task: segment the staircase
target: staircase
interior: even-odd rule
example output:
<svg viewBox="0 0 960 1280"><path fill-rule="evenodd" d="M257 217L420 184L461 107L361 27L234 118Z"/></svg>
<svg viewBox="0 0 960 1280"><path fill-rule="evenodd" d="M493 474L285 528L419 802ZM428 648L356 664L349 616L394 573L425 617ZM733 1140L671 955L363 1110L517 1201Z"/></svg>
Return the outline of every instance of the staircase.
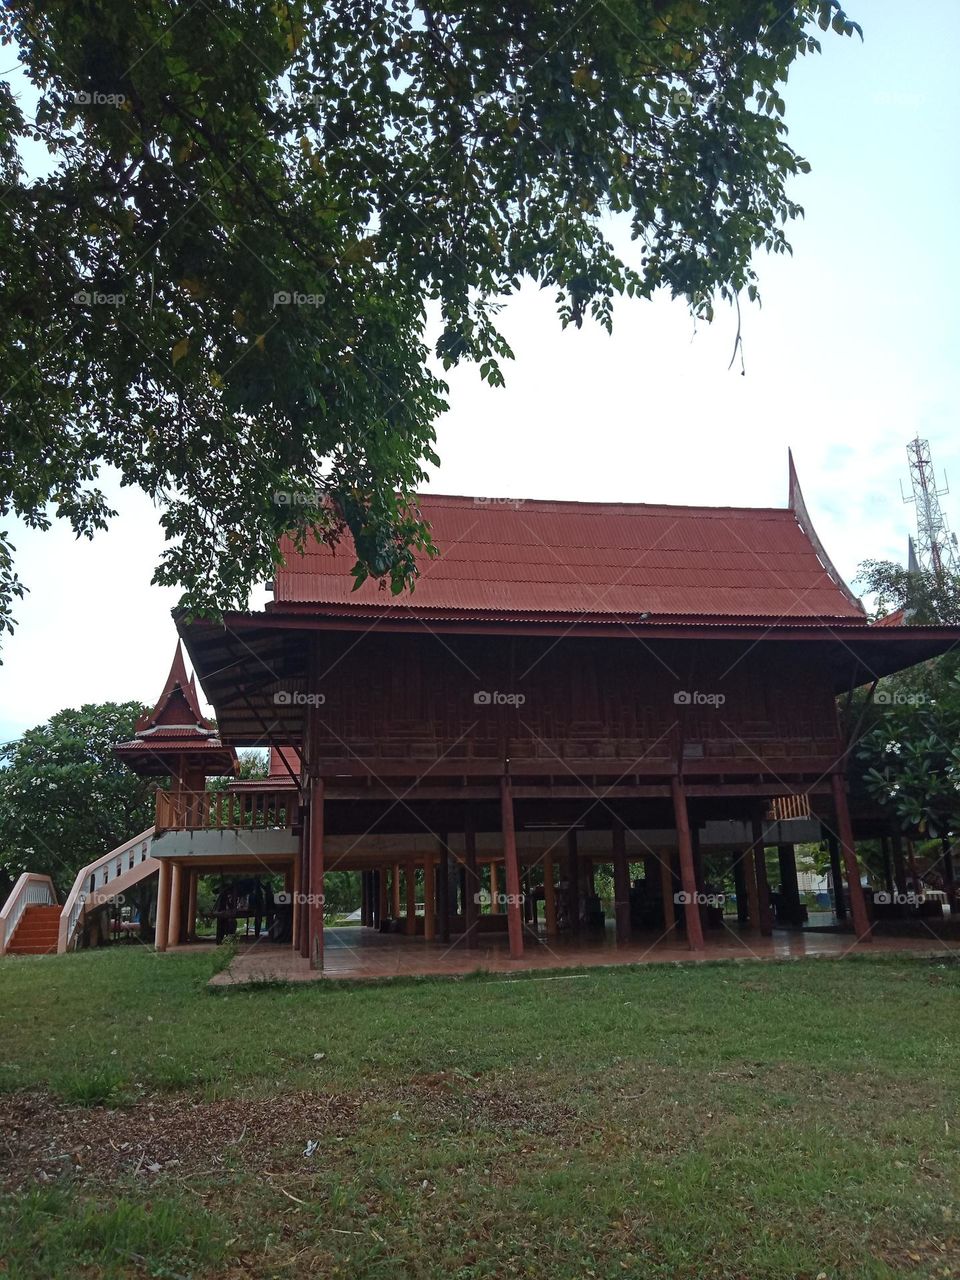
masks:
<svg viewBox="0 0 960 1280"><path fill-rule="evenodd" d="M6 948L7 954L34 955L54 954L57 950L61 913L60 905L29 905L25 909Z"/></svg>

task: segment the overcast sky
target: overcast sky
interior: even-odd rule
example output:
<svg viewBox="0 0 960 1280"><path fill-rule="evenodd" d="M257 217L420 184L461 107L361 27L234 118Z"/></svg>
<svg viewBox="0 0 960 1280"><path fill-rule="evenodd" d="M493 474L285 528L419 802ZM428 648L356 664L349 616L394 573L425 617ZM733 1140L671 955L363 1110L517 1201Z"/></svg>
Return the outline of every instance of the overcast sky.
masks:
<svg viewBox="0 0 960 1280"><path fill-rule="evenodd" d="M746 377L728 367L736 331L734 316L721 309L712 327L694 327L684 307L664 300L619 303L612 337L593 327L561 332L547 291L528 290L510 302L501 320L516 354L504 389L489 389L471 368L451 374L450 412L439 426L440 468L430 488L441 493L710 505L785 506L788 446L792 446L808 507L828 554L849 581L864 558L904 558L914 511L901 503L900 484L908 488L905 443L917 433L929 438L939 475L945 470L957 489L942 501L951 527L960 530L960 442L957 431L959 274L954 213L960 204L958 79L954 59L960 43L960 2L927 0L921 24L891 0L850 1L847 11L864 25L865 42L825 36L823 57L800 59L785 93L792 144L814 167L790 192L806 208L806 219L789 229L794 257L758 260L763 307L745 306L743 331ZM65 526L44 535L12 527L20 574L29 587L15 636L5 642L0 679L0 743L67 706L102 700L155 699L166 676L176 637L170 615L177 593L149 585L163 543L156 512L146 499L127 491L114 495L119 518L95 543L76 542Z"/></svg>

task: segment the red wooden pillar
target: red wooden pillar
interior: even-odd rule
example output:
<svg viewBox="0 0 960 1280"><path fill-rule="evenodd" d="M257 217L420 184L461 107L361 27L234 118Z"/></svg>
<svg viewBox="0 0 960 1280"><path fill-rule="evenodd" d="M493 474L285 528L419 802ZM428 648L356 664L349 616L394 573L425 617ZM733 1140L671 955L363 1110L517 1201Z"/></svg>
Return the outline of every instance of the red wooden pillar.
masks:
<svg viewBox="0 0 960 1280"><path fill-rule="evenodd" d="M412 859L408 859L405 868L406 892L406 908L405 933L409 936L415 936L417 929L416 894L416 864ZM425 912L432 909L431 903L425 903Z"/></svg>
<svg viewBox="0 0 960 1280"><path fill-rule="evenodd" d="M468 813L465 823L464 840L465 873L464 918L465 943L468 948L476 948L479 944L478 918L480 909L477 896L482 888L477 866L476 853L476 836L472 814Z"/></svg>
<svg viewBox="0 0 960 1280"><path fill-rule="evenodd" d="M704 946L703 930L697 898L697 888L685 790L680 779L674 775L671 780L671 785L678 842L682 889L685 895L684 909L688 944L692 950L702 950Z"/></svg>
<svg viewBox="0 0 960 1280"><path fill-rule="evenodd" d="M838 835L847 876L851 912L855 934L860 941L870 941L870 927L855 848L852 828L847 801L845 777L837 772L830 777L836 814Z"/></svg>
<svg viewBox="0 0 960 1280"><path fill-rule="evenodd" d="M567 835L567 877L569 898L568 921L570 930L574 932L579 931L581 922L580 885L581 877L577 830L572 828Z"/></svg>
<svg viewBox="0 0 960 1280"><path fill-rule="evenodd" d="M377 927L382 928L389 915L388 897L387 866L381 866L377 871L378 900L377 907Z"/></svg>
<svg viewBox="0 0 960 1280"><path fill-rule="evenodd" d="M306 791L306 802L301 804L300 813L301 830L299 843L300 881L300 896L296 906L299 917L299 927L297 937L297 948L302 958L309 959L309 909L308 902L310 889L309 826L310 815L309 792Z"/></svg>
<svg viewBox="0 0 960 1280"><path fill-rule="evenodd" d="M676 928L676 918L672 861L672 853L668 850L661 849L658 856L660 872L665 932L670 932Z"/></svg>
<svg viewBox="0 0 960 1280"><path fill-rule="evenodd" d="M741 863L746 884L746 890L748 905L748 918L751 929L761 930L760 903L754 860L753 844L740 855Z"/></svg>
<svg viewBox="0 0 960 1280"><path fill-rule="evenodd" d="M520 895L520 879L516 845L513 799L509 777L503 776L500 781L501 801L501 815L505 868L509 945L510 957L514 959L522 958L524 952L523 937L523 926Z"/></svg>
<svg viewBox="0 0 960 1280"><path fill-rule="evenodd" d="M752 820L752 858L758 901L758 916L760 931L763 936L772 936L773 928L772 910L766 868L763 822L762 817L754 816Z"/></svg>
<svg viewBox="0 0 960 1280"><path fill-rule="evenodd" d="M626 850L624 822L617 820L612 831L613 844L616 938L618 945L628 945L631 939L630 898L630 882L629 865Z"/></svg>
<svg viewBox="0 0 960 1280"><path fill-rule="evenodd" d="M311 795L309 829L309 960L312 968L322 970L324 941L323 906L324 880L324 782L318 778L311 781Z"/></svg>

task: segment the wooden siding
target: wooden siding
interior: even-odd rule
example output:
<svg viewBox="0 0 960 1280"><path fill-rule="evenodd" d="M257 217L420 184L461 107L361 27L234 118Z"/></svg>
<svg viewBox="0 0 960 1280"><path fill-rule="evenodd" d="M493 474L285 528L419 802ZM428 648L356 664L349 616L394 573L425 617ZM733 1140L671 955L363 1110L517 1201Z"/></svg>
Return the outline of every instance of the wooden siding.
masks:
<svg viewBox="0 0 960 1280"><path fill-rule="evenodd" d="M835 766L838 756L836 709L829 676L814 646L726 642L649 645L640 642L453 636L377 634L375 628L363 638L328 633L317 637L308 687L309 753L321 774L409 771L436 775L498 773L508 756L518 769L558 775L589 763L591 772L659 776L674 770L681 759L686 773L817 773Z"/></svg>

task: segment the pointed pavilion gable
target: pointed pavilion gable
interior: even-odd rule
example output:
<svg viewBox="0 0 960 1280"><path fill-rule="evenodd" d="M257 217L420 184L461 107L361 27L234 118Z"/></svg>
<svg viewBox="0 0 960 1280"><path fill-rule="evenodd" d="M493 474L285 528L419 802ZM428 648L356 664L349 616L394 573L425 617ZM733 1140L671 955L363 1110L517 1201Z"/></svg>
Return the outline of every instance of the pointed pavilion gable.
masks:
<svg viewBox="0 0 960 1280"><path fill-rule="evenodd" d="M157 702L152 711L141 716L136 725L137 732L163 725L168 726L191 726L210 730L214 727L202 714L195 679L192 675L188 678L181 645L178 640L167 680Z"/></svg>
<svg viewBox="0 0 960 1280"><path fill-rule="evenodd" d="M224 746L214 725L203 716L195 679L187 673L179 638L166 684L153 710L142 715L137 721L134 738L115 747L114 754L136 773L146 776L172 776L186 771L198 777L228 775L236 773L237 761L235 748Z"/></svg>

